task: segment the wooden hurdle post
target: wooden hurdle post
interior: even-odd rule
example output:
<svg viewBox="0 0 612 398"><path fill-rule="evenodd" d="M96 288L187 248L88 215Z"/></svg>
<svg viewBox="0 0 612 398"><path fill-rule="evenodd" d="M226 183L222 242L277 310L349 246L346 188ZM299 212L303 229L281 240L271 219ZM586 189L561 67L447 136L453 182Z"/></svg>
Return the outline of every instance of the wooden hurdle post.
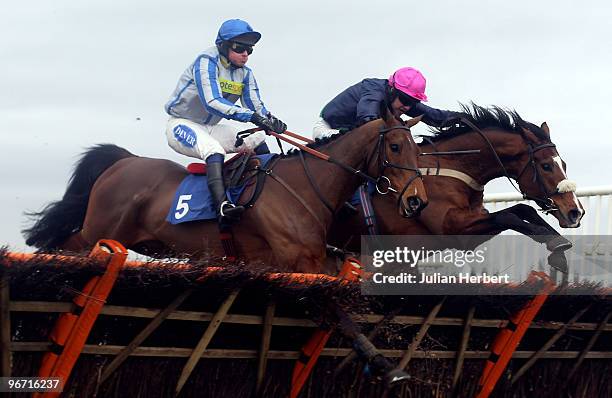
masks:
<svg viewBox="0 0 612 398"><path fill-rule="evenodd" d="M446 299L445 295L432 309L424 321L419 330L417 334L403 356L397 368L401 370L405 370L407 366L418 347L420 343L426 334L433 321L436 317Z"/></svg>
<svg viewBox="0 0 612 398"><path fill-rule="evenodd" d="M573 326L578 319L586 312L591 308L592 304L589 304L584 308L577 313L554 334L532 357L515 373L510 383L513 384L521 378L536 362L549 348L553 346L556 341L565 334L569 327Z"/></svg>
<svg viewBox="0 0 612 398"><path fill-rule="evenodd" d="M592 348L609 321L612 316L612 311L609 311L604 317L598 326L594 334L592 335L584 349L580 353L575 363L566 378L565 385L570 382L570 381L586 357L588 353Z"/></svg>
<svg viewBox="0 0 612 398"><path fill-rule="evenodd" d="M177 397L180 393L185 384L198 362L226 315L237 296L240 290L238 289L232 291L219 308L211 320L208 326L200 340L192 352L192 353L184 367L177 383L174 396Z"/></svg>
<svg viewBox="0 0 612 398"><path fill-rule="evenodd" d="M463 331L459 349L457 356L455 369L454 372L452 384L452 390L455 394L457 391L458 382L462 372L465 353L468 347L468 343L471 329L472 320L473 320L476 308L472 305L469 310L466 319Z"/></svg>
<svg viewBox="0 0 612 398"><path fill-rule="evenodd" d="M148 337L156 330L167 317L191 295L194 289L193 288L189 288L182 293L175 299L163 310L158 313L149 323L113 360L104 370L100 378L99 385L105 382L110 376L140 345Z"/></svg>
<svg viewBox="0 0 612 398"><path fill-rule="evenodd" d="M267 305L263 321L262 337L258 361L257 377L256 380L255 395L260 397L262 390L263 383L268 357L268 353L271 339L272 325L276 306L274 301L270 301Z"/></svg>

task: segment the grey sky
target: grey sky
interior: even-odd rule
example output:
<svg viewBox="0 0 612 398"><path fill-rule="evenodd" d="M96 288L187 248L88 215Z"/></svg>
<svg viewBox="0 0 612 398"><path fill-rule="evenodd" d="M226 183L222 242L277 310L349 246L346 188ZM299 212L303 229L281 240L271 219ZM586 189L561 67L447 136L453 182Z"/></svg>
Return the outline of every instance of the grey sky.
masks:
<svg viewBox="0 0 612 398"><path fill-rule="evenodd" d="M20 233L26 210L36 210L63 194L73 163L84 148L98 143L113 142L139 155L168 158L187 164L189 160L173 152L164 141L165 115L163 107L184 68L204 49L212 45L220 23L229 18L243 18L264 36L249 59L267 107L289 125L290 130L307 135L322 106L344 88L366 77L386 77L400 66L415 66L427 77L430 106L456 110L458 101L515 108L525 119L538 124L547 121L571 177L580 186L611 184L609 110L612 87L612 3L604 1L571 2L567 1L313 1L235 2L216 6L204 1L171 1L155 4L150 1L38 1L9 2L0 16L0 121L0 176L2 180L0 242L18 250L26 248ZM486 192L510 191L508 183L494 183Z"/></svg>

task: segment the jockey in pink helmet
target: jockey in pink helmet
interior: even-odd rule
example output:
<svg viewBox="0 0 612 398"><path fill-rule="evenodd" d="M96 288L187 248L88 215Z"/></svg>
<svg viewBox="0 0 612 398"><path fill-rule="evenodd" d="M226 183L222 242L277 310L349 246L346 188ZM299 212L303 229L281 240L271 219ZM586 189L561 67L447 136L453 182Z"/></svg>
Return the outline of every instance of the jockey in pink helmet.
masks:
<svg viewBox="0 0 612 398"><path fill-rule="evenodd" d="M320 119L316 124L313 130L315 138L329 136L339 132L351 130L367 122L380 118L383 111L387 108L398 118L402 113L414 117L423 115L423 122L433 126L441 126L445 121L457 116L455 112L436 109L422 104L428 99L425 93L426 85L426 79L416 68L404 67L397 70L387 79L368 78L348 88L339 94L323 108Z"/></svg>

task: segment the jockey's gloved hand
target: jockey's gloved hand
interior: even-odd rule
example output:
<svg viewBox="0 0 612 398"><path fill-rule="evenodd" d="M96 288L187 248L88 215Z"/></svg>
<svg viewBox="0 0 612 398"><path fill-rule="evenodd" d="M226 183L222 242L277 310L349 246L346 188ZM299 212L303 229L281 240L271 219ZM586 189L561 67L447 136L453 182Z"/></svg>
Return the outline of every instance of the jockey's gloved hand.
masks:
<svg viewBox="0 0 612 398"><path fill-rule="evenodd" d="M270 114L268 114L268 117L264 117L255 112L251 117L250 121L259 127L267 131L272 131L281 134L285 131L287 127L286 124Z"/></svg>
<svg viewBox="0 0 612 398"><path fill-rule="evenodd" d="M287 129L287 125L279 119L270 113L268 113L267 116L269 120L270 120L273 127L273 131L274 131L279 134L280 134L284 133Z"/></svg>
<svg viewBox="0 0 612 398"><path fill-rule="evenodd" d="M450 116L445 120L442 123L439 127L443 129L457 128L465 126L461 119L466 116L465 115L465 114L457 112L452 112Z"/></svg>
<svg viewBox="0 0 612 398"><path fill-rule="evenodd" d="M256 112L255 111L251 117L250 122L251 122L264 130L269 131L275 131L273 126L271 120L267 118L262 116Z"/></svg>

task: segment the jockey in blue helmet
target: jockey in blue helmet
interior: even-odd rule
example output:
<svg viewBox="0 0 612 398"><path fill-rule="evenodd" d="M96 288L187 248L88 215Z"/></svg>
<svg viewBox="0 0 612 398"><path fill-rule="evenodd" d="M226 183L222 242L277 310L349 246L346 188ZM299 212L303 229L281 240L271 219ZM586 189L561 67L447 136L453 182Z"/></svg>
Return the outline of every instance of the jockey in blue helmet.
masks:
<svg viewBox="0 0 612 398"><path fill-rule="evenodd" d="M176 87L165 107L166 112L170 115L166 130L166 134L169 146L183 155L203 159L207 165L208 184L215 204L220 222L236 220L245 209L241 206L236 206L228 201L222 175L223 160L226 152L236 152L242 150L253 150L257 153L269 152L265 143L265 132L259 132L246 137L241 147L235 148L237 127L219 122L224 118L244 122L251 122L264 129L282 133L286 130L286 124L271 114L266 108L260 97L258 85L251 69L245 66L254 46L261 39L261 34L253 30L247 22L239 19L230 19L221 25L214 46L200 53L182 74ZM239 98L242 106L236 104Z"/></svg>

